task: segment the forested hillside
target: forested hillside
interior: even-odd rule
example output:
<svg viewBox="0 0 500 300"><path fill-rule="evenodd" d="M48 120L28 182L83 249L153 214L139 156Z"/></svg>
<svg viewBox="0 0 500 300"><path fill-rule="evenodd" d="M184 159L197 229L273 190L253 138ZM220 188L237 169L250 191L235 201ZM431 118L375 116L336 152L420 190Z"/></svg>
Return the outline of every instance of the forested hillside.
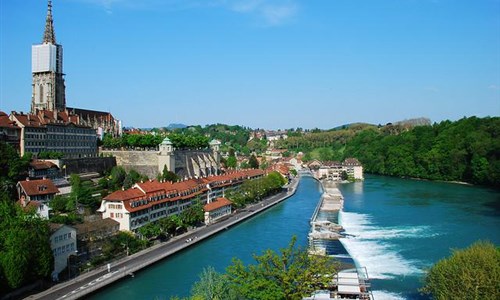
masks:
<svg viewBox="0 0 500 300"><path fill-rule="evenodd" d="M378 130L366 130L361 132L348 142L344 154L348 156L357 157L364 165L367 172L394 176L406 176L437 180L462 181L479 184L500 186L500 118L483 118L469 117L455 122L445 121L429 126L418 126L406 132L399 134L388 134Z"/></svg>
<svg viewBox="0 0 500 300"><path fill-rule="evenodd" d="M412 128L407 128L391 125L378 128L374 126L356 130L351 128L331 132L311 133L302 137L288 140L281 145L291 150L299 149L306 152L306 159L316 158L324 160L341 160L347 157L357 157L362 163L366 172L383 175L412 177L435 180L462 181L477 184L500 187L500 117L494 117L482 118L470 117L453 122L445 121L428 126L416 126Z"/></svg>

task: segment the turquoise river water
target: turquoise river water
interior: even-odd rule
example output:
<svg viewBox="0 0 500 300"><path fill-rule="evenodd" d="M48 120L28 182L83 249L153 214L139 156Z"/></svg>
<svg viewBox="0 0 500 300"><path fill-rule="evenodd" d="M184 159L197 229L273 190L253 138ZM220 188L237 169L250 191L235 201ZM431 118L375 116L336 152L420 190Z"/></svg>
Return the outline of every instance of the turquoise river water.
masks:
<svg viewBox="0 0 500 300"><path fill-rule="evenodd" d="M340 241L359 265L366 266L372 281L375 299L427 299L417 292L424 270L438 260L449 255L451 248L463 248L478 240L489 240L500 246L500 193L489 189L455 184L401 179L368 175L365 182L338 185L345 198L344 211L339 214L339 222L344 226L347 236ZM135 278L128 278L99 291L90 299L169 299L174 295L187 296L191 286L205 266L212 266L222 273L233 257L238 257L247 263L252 263L252 253L258 254L268 248L277 250L287 246L293 235L297 235L297 244L306 247L309 221L321 195L321 186L311 177L302 177L296 194L282 203L224 232L135 274Z"/></svg>

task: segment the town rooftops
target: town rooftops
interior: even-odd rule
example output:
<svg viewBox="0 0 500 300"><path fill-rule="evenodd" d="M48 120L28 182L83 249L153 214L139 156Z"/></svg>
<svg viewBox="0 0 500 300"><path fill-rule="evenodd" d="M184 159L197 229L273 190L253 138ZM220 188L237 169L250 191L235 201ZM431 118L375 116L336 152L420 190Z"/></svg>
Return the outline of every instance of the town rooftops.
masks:
<svg viewBox="0 0 500 300"><path fill-rule="evenodd" d="M218 187L232 184L247 179L264 175L264 170L250 169L248 170L242 170L215 176L211 176L204 178L191 179L178 182L171 182L167 181L161 182L154 180L135 184L131 189L115 191L102 200L111 201L126 202L125 205L128 211L133 211L135 207L129 208L130 200L146 201L150 198L167 195L168 199L188 197L207 190L212 187Z"/></svg>
<svg viewBox="0 0 500 300"><path fill-rule="evenodd" d="M42 127L49 124L52 125L60 125L64 126L71 125L78 127L83 127L87 128L87 126L78 125L79 123L79 116L71 114L67 111L63 111L55 112L47 110L37 110L35 114L29 114L19 113L12 110L11 117L17 122L21 125L25 127Z"/></svg>
<svg viewBox="0 0 500 300"><path fill-rule="evenodd" d="M344 160L343 165L350 166L361 166L361 163L355 158L348 158Z"/></svg>
<svg viewBox="0 0 500 300"><path fill-rule="evenodd" d="M0 111L0 127L4 127L16 129L20 128L16 125L15 121L10 120L8 115L4 112Z"/></svg>
<svg viewBox="0 0 500 300"><path fill-rule="evenodd" d="M59 192L58 188L56 187L50 179L30 180L29 179L25 181L20 181L19 184L27 195L29 196L44 195L55 194Z"/></svg>
<svg viewBox="0 0 500 300"><path fill-rule="evenodd" d="M232 202L226 198L220 197L222 198L217 198L216 200L205 205L204 206L204 211L207 212L213 211L220 208L225 206L232 205Z"/></svg>

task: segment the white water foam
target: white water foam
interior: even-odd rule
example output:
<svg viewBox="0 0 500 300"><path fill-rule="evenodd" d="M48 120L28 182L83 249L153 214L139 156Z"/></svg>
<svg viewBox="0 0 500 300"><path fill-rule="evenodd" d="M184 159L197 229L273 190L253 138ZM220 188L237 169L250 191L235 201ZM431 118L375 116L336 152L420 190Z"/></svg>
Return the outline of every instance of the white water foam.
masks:
<svg viewBox="0 0 500 300"><path fill-rule="evenodd" d="M417 267L415 262L406 259L400 254L393 243L391 243L391 239L402 238L417 238L427 236L428 226L386 228L374 226L369 215L341 211L339 214L339 222L343 227L347 236L340 239L344 246L359 266L363 266L367 268L370 278L381 279L389 279L401 276L405 276L418 274L423 271Z"/></svg>
<svg viewBox="0 0 500 300"><path fill-rule="evenodd" d="M386 291L373 291L373 298L377 300L404 300L405 298L400 295Z"/></svg>

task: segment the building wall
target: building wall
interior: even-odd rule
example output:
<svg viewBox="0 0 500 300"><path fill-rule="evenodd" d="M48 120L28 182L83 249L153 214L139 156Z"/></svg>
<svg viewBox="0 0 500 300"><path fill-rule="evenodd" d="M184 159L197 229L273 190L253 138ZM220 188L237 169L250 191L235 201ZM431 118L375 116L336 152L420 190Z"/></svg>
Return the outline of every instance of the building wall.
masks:
<svg viewBox="0 0 500 300"><path fill-rule="evenodd" d="M57 275L63 270L67 267L68 259L69 255L76 255L77 253L75 252L77 248L76 241L76 230L69 226L64 225L52 234L50 240L54 258L54 268L53 275Z"/></svg>
<svg viewBox="0 0 500 300"><path fill-rule="evenodd" d="M46 137L47 129L43 127L22 127L21 134L20 149L21 147L21 156L27 153L37 153L41 152L46 151Z"/></svg>
<svg viewBox="0 0 500 300"><path fill-rule="evenodd" d="M131 231L132 229L130 226L130 214L124 207L123 203L120 203L103 200L101 204L101 209L103 205L105 208L105 210L102 214L102 219L110 218L118 222L119 222L119 230L126 231Z"/></svg>
<svg viewBox="0 0 500 300"><path fill-rule="evenodd" d="M97 137L94 129L87 127L81 127L61 125L54 125L50 124L45 127L47 128L46 135L46 151L60 152L65 154L68 157L91 157L97 155Z"/></svg>
<svg viewBox="0 0 500 300"><path fill-rule="evenodd" d="M65 158L60 160L56 163L60 169L62 174L68 176L73 173L101 173L105 171L110 171L113 167L117 165L116 158L114 157L88 157L86 158ZM63 166L66 166L64 170Z"/></svg>
<svg viewBox="0 0 500 300"><path fill-rule="evenodd" d="M154 178L163 171L164 166L167 165L168 170L174 172L183 178L187 177L191 178L195 176L205 176L218 174L220 167L220 158L210 149L204 150L176 150L172 152L160 151L132 151L110 150L103 150L99 152L106 156L110 155L116 157L116 162L118 166L122 166L127 171L133 169L142 174L146 175L150 178Z"/></svg>
<svg viewBox="0 0 500 300"><path fill-rule="evenodd" d="M232 212L232 210L231 205L227 205L209 212L205 212L205 224L210 224L223 217L231 214Z"/></svg>
<svg viewBox="0 0 500 300"><path fill-rule="evenodd" d="M361 166L354 166L353 169L353 175L354 179L358 180L362 180L364 179L363 174L363 167Z"/></svg>

